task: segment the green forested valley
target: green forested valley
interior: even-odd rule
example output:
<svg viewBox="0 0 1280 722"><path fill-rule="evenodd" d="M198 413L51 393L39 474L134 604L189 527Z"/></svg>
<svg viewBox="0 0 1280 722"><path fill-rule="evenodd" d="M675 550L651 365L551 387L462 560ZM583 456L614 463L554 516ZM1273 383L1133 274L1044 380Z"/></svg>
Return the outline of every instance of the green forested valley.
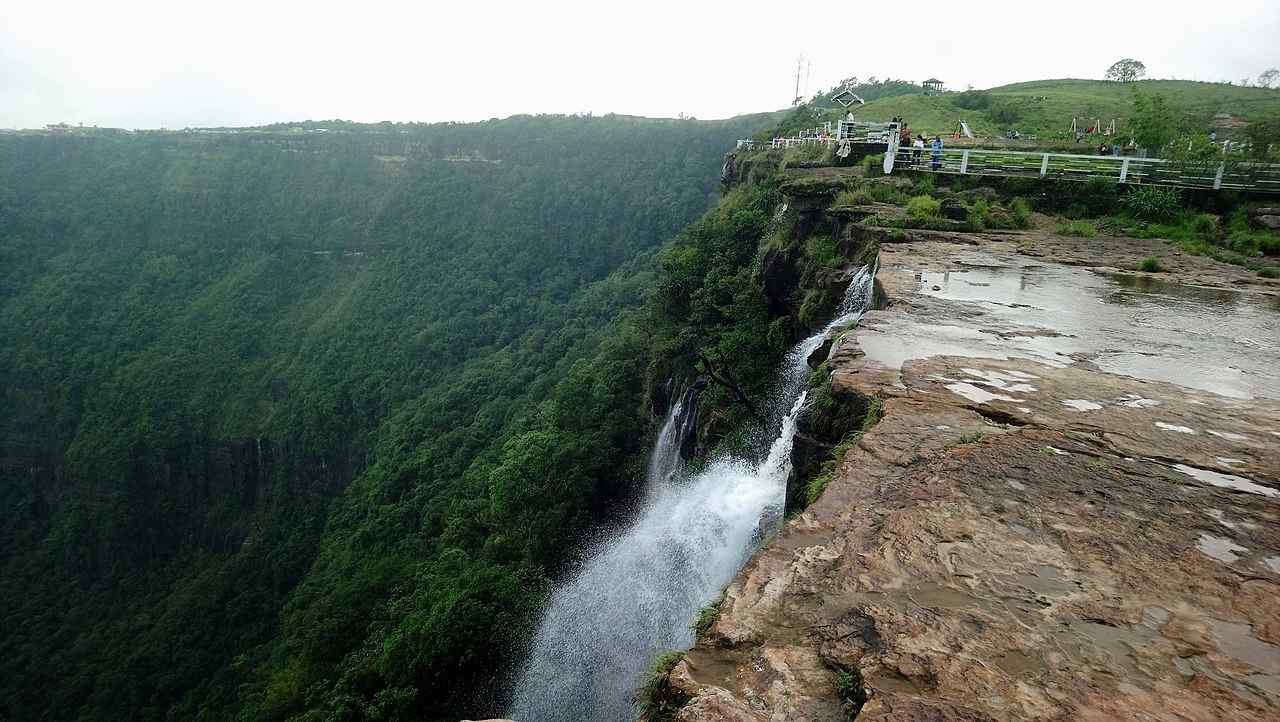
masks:
<svg viewBox="0 0 1280 722"><path fill-rule="evenodd" d="M662 245L711 206L724 150L769 122L764 116L717 122L538 116L465 124L359 126L335 123L231 133L163 133L0 136L0 702L0 720L447 720L501 711L503 685L544 595L585 529L607 522L637 482L660 387L703 357L736 359L739 384L761 385L790 331L775 327L770 344L741 330L769 323L748 268L768 220L760 190L739 190L662 252Z"/></svg>

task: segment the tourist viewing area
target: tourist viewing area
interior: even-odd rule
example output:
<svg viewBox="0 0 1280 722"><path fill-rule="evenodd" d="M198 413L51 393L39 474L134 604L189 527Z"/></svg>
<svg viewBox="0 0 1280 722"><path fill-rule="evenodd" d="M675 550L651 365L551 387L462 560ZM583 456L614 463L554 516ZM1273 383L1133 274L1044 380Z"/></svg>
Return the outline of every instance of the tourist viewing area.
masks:
<svg viewBox="0 0 1280 722"><path fill-rule="evenodd" d="M899 144L901 124L895 123L842 120L835 124L828 123L811 131L802 131L798 137L780 137L765 141L739 140L736 149L751 151L820 145L835 146L837 157L846 158L856 149L860 155L885 152L884 171L888 175L896 168L937 173L1045 178L1086 181L1092 178L1106 178L1122 184L1143 184L1208 189L1221 189L1280 194L1280 164L1253 163L1233 156L1210 160L1177 160L1116 155L1100 155L970 148L948 148L944 139L942 150L933 150L928 144L922 149Z"/></svg>

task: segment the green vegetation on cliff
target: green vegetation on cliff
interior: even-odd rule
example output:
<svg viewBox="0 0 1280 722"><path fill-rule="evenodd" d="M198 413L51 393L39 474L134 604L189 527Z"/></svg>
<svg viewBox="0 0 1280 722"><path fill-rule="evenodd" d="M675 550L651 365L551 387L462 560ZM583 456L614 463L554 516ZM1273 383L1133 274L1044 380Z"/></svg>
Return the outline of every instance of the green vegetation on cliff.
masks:
<svg viewBox="0 0 1280 722"><path fill-rule="evenodd" d="M470 125L400 126L318 137L275 134L0 138L0 565L0 607L3 611L0 716L6 719L410 720L496 711L502 681L549 585L582 530L606 521L637 477L660 384L711 365L722 380L712 398L760 392L787 339L759 343L770 321L751 274L773 202L765 189L736 192L653 262L655 249L709 205L723 150L762 119L705 123L617 118L521 117Z"/></svg>

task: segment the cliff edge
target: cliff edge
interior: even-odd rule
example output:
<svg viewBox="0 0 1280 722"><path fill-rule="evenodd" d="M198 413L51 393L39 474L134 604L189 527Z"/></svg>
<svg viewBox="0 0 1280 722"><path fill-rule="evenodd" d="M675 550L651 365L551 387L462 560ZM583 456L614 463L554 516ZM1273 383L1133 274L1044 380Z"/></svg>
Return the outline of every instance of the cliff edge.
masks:
<svg viewBox="0 0 1280 722"><path fill-rule="evenodd" d="M1280 716L1280 376L1280 301L1270 290L1244 286L1245 272L1204 258L1174 254L1174 276L1115 272L1146 252L1143 241L1008 234L967 235L962 246L941 235L881 244L879 280L889 303L834 340L825 362L833 393L882 401L884 417L845 452L824 492L759 551L728 588L717 619L669 676L672 691L684 700L678 720L1001 720L1074 719L1265 720Z"/></svg>

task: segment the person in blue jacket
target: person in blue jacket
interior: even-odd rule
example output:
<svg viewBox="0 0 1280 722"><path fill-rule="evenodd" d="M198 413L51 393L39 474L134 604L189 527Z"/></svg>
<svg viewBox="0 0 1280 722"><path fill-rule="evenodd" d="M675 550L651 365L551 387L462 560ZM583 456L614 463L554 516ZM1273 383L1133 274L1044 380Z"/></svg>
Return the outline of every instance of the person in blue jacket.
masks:
<svg viewBox="0 0 1280 722"><path fill-rule="evenodd" d="M932 162L931 164L932 170L936 171L940 169L942 156L943 142L939 135L935 135L930 144Z"/></svg>

